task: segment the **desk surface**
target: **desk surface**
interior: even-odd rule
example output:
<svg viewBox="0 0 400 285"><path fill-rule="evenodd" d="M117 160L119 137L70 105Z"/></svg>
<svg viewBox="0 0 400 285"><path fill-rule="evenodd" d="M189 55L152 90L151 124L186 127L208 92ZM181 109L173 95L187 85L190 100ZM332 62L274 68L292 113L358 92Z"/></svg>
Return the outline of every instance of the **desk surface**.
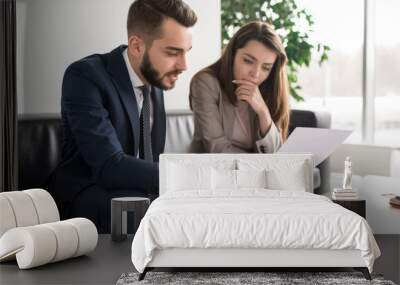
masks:
<svg viewBox="0 0 400 285"><path fill-rule="evenodd" d="M9 284L115 284L122 273L134 271L130 256L132 239L133 237L129 235L128 239L122 242L111 242L111 235L99 235L99 239L98 244L95 250L86 256L83 256L26 270L19 270L16 261L4 263L0 263L0 284L4 285Z"/></svg>
<svg viewBox="0 0 400 285"><path fill-rule="evenodd" d="M389 177L368 175L364 177L353 176L353 187L357 189L360 199L366 200L366 214L367 220L374 234L389 234L400 235L400 208L391 207L389 203L390 198L400 194L399 184L400 180L398 177ZM336 187L340 187L343 175L339 173L332 173L331 178L331 183L332 189Z"/></svg>

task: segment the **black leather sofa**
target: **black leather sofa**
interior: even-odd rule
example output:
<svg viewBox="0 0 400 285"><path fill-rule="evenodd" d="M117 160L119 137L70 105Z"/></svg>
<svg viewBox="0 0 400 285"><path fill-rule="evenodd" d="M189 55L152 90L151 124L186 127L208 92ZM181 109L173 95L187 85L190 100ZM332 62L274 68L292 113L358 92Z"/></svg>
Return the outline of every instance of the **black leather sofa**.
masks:
<svg viewBox="0 0 400 285"><path fill-rule="evenodd" d="M52 170L55 168L60 158L62 143L61 119L59 114L39 114L35 115L21 115L18 119L18 152L19 156L18 175L18 187L20 190L32 188L42 188L46 189L46 183ZM167 114L167 132L165 152L176 153L187 152L194 131L193 118L191 111L169 111ZM300 110L292 110L290 125L290 132L296 127L311 127L330 128L330 115L325 112L316 112ZM315 193L323 193L325 189L329 189L329 161L327 160L319 166L315 173L314 179Z"/></svg>

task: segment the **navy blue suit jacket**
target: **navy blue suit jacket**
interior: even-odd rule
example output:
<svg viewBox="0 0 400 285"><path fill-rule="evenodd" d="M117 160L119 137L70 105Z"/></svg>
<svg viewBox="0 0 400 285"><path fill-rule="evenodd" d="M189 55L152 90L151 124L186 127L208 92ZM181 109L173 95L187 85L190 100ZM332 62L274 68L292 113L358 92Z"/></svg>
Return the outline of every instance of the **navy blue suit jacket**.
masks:
<svg viewBox="0 0 400 285"><path fill-rule="evenodd" d="M67 69L63 78L61 107L63 134L62 158L52 177L52 191L59 203L70 202L80 192L91 186L101 187L109 191L128 189L142 192L146 194L158 188L158 163L147 162L137 158L140 137L139 118L137 104L132 85L122 53L127 46L120 46L109 53L91 55L71 64ZM153 105L152 149L155 162L164 149L166 127L163 91L153 87L151 96Z"/></svg>

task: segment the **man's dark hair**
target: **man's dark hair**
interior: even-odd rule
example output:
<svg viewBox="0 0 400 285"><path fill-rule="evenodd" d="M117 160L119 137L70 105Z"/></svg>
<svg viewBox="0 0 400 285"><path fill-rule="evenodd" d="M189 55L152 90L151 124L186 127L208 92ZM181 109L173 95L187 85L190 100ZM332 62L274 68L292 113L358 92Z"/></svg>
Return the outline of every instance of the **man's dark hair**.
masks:
<svg viewBox="0 0 400 285"><path fill-rule="evenodd" d="M131 4L128 15L127 24L128 35L137 34L147 38L148 39L153 39L160 36L162 21L169 17L186 27L191 27L197 22L197 17L194 11L185 3L181 0L137 0Z"/></svg>

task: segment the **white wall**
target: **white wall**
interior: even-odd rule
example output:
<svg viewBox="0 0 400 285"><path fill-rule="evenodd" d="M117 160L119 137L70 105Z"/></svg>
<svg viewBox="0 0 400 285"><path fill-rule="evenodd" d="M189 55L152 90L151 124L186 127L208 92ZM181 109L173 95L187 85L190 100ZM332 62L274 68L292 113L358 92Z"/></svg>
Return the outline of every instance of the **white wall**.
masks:
<svg viewBox="0 0 400 285"><path fill-rule="evenodd" d="M363 176L369 175L392 176L396 176L400 177L400 157L399 150L389 147L355 144L341 144L331 156L330 161L332 172L343 173L344 169L344 161L346 156L350 156L353 163L352 162L353 174Z"/></svg>
<svg viewBox="0 0 400 285"><path fill-rule="evenodd" d="M126 30L126 20L128 9L133 0L17 0L17 79L18 109L19 113L58 113L60 109L61 86L63 74L66 68L70 63L90 54L107 52L119 45L127 43ZM217 59L220 53L220 1L212 0L185 0L198 14L198 22L194 28L193 48L188 57L189 69L181 75L175 88L171 91L166 92L165 99L167 109L188 109L188 87L190 79L196 71Z"/></svg>
<svg viewBox="0 0 400 285"><path fill-rule="evenodd" d="M343 144L332 154L330 160L332 173L330 179L331 189L342 187L344 162L345 156L350 156L352 161L353 174L352 181L352 187L357 191L360 198L366 200L366 212L367 220L374 234L400 234L400 211L390 206L389 199L395 194L400 194L399 188L400 178L400 150L388 147L365 145Z"/></svg>
<svg viewBox="0 0 400 285"><path fill-rule="evenodd" d="M392 177L372 175L361 176L357 175L353 175L352 180L352 186L354 190L358 192L358 196L362 199L366 200L366 214L367 220L374 234L400 234L400 210L390 206L389 201L396 193L400 195L399 190L400 177ZM342 187L343 176L342 173L332 173L330 181L331 181L332 189Z"/></svg>
<svg viewBox="0 0 400 285"><path fill-rule="evenodd" d="M204 67L214 62L219 58L221 51L221 41L220 0L194 0L186 1L194 10L199 18L194 29L193 47L189 54L188 59L189 69L180 76L174 89L165 93L165 103L166 109L189 109L188 93L190 80L195 73Z"/></svg>
<svg viewBox="0 0 400 285"><path fill-rule="evenodd" d="M332 172L330 177L331 189L342 187L344 164L344 160L346 156L350 156L352 161L353 174L352 179L352 187L357 191L360 198L366 200L366 212L367 220L374 234L400 234L400 211L390 206L389 199L395 195L399 195L400 171L400 150L395 148L367 145L343 144L331 155L330 162Z"/></svg>

